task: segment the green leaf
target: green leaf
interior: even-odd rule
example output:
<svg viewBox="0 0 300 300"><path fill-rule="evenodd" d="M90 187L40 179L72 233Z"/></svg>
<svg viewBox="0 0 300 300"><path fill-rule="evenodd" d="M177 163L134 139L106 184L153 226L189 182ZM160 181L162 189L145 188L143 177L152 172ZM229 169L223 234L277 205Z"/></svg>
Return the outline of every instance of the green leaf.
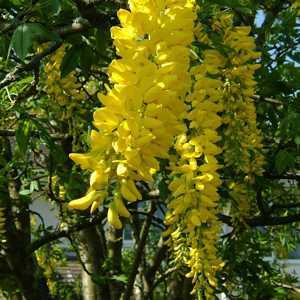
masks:
<svg viewBox="0 0 300 300"><path fill-rule="evenodd" d="M60 12L61 8L61 1L59 0L43 0L39 2L39 7L43 15L44 15L47 17L51 16L56 15Z"/></svg>
<svg viewBox="0 0 300 300"><path fill-rule="evenodd" d="M128 280L127 276L125 274L121 274L119 275L114 275L110 278L112 279L123 283L126 284Z"/></svg>
<svg viewBox="0 0 300 300"><path fill-rule="evenodd" d="M26 23L19 26L18 26L16 30L14 32L11 41L10 48L14 49L18 57L23 60L27 55L31 49L34 41L44 38L48 37L49 36L49 32L40 24L36 23Z"/></svg>
<svg viewBox="0 0 300 300"><path fill-rule="evenodd" d="M168 185L165 180L161 180L158 185L159 193L160 196L162 200L166 200L168 198L169 194L169 193Z"/></svg>
<svg viewBox="0 0 300 300"><path fill-rule="evenodd" d="M32 193L32 191L27 189L22 189L24 190L20 190L19 194L23 196L24 196L28 195Z"/></svg>
<svg viewBox="0 0 300 300"><path fill-rule="evenodd" d="M7 56L7 54L9 46L9 42L4 36L0 36L0 57L6 58Z"/></svg>
<svg viewBox="0 0 300 300"><path fill-rule="evenodd" d="M30 190L31 192L36 191L38 191L39 190L38 181L34 180L32 182L31 180L30 186Z"/></svg>
<svg viewBox="0 0 300 300"><path fill-rule="evenodd" d="M54 142L51 137L49 133L45 127L44 125L45 125L44 123L36 119L33 119L32 122L35 130L36 128L39 132L39 138L46 143L47 146L51 149L53 146L54 148Z"/></svg>
<svg viewBox="0 0 300 300"><path fill-rule="evenodd" d="M53 140L43 122L36 120L32 120L32 121L34 125L35 129L37 129L39 133L39 139L43 141L47 146L49 149L54 162L58 164L59 163L65 163L65 162L67 158L65 153L62 149L61 146L56 144Z"/></svg>
<svg viewBox="0 0 300 300"><path fill-rule="evenodd" d="M56 144L54 144L54 146L51 150L51 154L54 162L57 164L62 164L66 162L68 158L67 157L66 153L65 153L60 145Z"/></svg>
<svg viewBox="0 0 300 300"><path fill-rule="evenodd" d="M291 154L285 150L280 150L277 154L275 160L275 167L278 173L280 174L287 170L289 168L293 167L295 162L295 157Z"/></svg>
<svg viewBox="0 0 300 300"><path fill-rule="evenodd" d="M300 52L295 52L297 53L289 53L288 56L297 63L299 64L300 62Z"/></svg>
<svg viewBox="0 0 300 300"><path fill-rule="evenodd" d="M25 2L22 0L10 0L10 1L13 5L20 6Z"/></svg>
<svg viewBox="0 0 300 300"><path fill-rule="evenodd" d="M297 146L299 146L300 144L300 136L296 136L298 137L295 137L294 141Z"/></svg>
<svg viewBox="0 0 300 300"><path fill-rule="evenodd" d="M28 53L32 45L32 36L28 30L28 25L26 24L22 24L16 29L12 37L11 44L11 48L13 48L19 58L24 59Z"/></svg>
<svg viewBox="0 0 300 300"><path fill-rule="evenodd" d="M24 120L26 121L21 122L16 132L16 141L18 146L19 152L20 150L21 155L25 155L26 152L28 148L30 136L31 126L29 121L28 120Z"/></svg>
<svg viewBox="0 0 300 300"><path fill-rule="evenodd" d="M96 60L95 55L93 51L89 46L85 45L85 46L81 48L80 55L80 66L84 73L87 75L89 74L91 67L95 61Z"/></svg>
<svg viewBox="0 0 300 300"><path fill-rule="evenodd" d="M104 54L108 45L108 43L109 35L102 29L98 29L95 36L96 40L96 43L95 43L97 51L101 54Z"/></svg>
<svg viewBox="0 0 300 300"><path fill-rule="evenodd" d="M77 46L73 46L68 50L67 50L62 61L61 68L61 78L63 78L69 74L71 72L78 66L80 54L80 48Z"/></svg>

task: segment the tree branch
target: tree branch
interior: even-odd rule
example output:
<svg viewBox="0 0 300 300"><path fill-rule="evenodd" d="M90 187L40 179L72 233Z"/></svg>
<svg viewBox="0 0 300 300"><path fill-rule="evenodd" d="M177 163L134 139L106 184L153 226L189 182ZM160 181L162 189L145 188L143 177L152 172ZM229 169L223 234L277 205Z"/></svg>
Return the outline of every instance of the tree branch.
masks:
<svg viewBox="0 0 300 300"><path fill-rule="evenodd" d="M267 97L263 97L259 95L254 95L251 97L255 100L261 100L272 104L279 105L284 105L282 104L284 103L279 100Z"/></svg>
<svg viewBox="0 0 300 300"><path fill-rule="evenodd" d="M261 188L258 188L256 195L256 199L257 205L262 216L266 216L268 215L266 207L264 202L262 198L262 192Z"/></svg>
<svg viewBox="0 0 300 300"><path fill-rule="evenodd" d="M0 89L5 87L9 85L19 79L22 74L26 72L34 69L40 62L43 58L57 50L62 44L62 41L59 41L55 42L41 53L37 54L29 63L16 67L15 70L7 74L4 79L0 82Z"/></svg>
<svg viewBox="0 0 300 300"><path fill-rule="evenodd" d="M152 219L153 223L152 221L153 226L155 226L161 229L161 230L165 230L165 227L163 219L153 216L152 215ZM143 215L144 216L148 216L149 213L144 212L136 210L131 210L130 212L133 214Z"/></svg>
<svg viewBox="0 0 300 300"><path fill-rule="evenodd" d="M169 269L164 272L156 281L153 285L152 289L154 290L157 285L164 280L170 275L176 271L178 271L178 267L173 267Z"/></svg>
<svg viewBox="0 0 300 300"><path fill-rule="evenodd" d="M300 208L300 203L288 203L286 204L273 204L270 208L270 212L273 212L274 210L285 209Z"/></svg>
<svg viewBox="0 0 300 300"><path fill-rule="evenodd" d="M294 215L281 217L281 216L272 217L268 218L260 216L259 217L255 217L251 219L246 220L246 221L251 227L264 226L269 226L284 225L289 224L300 221L300 214L296 214Z"/></svg>
<svg viewBox="0 0 300 300"><path fill-rule="evenodd" d="M0 129L0 136L5 137L11 137L15 136L16 132L15 130L7 129ZM50 134L51 138L54 140L63 140L69 138L70 136L66 134ZM40 135L38 131L31 131L30 133L32 138L33 137L40 138Z"/></svg>
<svg viewBox="0 0 300 300"><path fill-rule="evenodd" d="M46 234L42 237L32 242L30 248L29 252L33 252L35 251L44 245L54 241L65 237L69 237L72 233L80 231L86 228L87 228L100 224L101 220L105 217L103 212L91 220L77 224L67 229L64 229Z"/></svg>
<svg viewBox="0 0 300 300"><path fill-rule="evenodd" d="M56 33L62 38L63 38L72 34L83 32L92 27L91 26L87 19L81 18L77 18L79 19L75 19L72 24L61 27L56 29Z"/></svg>
<svg viewBox="0 0 300 300"><path fill-rule="evenodd" d="M157 271L161 265L162 260L166 257L168 249L168 246L164 243L162 239L161 239L159 243L160 245L156 252L154 257L148 270L146 273L146 277L154 280L155 275Z"/></svg>
<svg viewBox="0 0 300 300"><path fill-rule="evenodd" d="M167 257L168 247L164 242L163 238L161 237L158 243L158 248L154 256L151 261L150 265L148 269L145 273L145 277L147 285L144 287L144 291L146 296L146 299L153 299L152 294L155 287L156 286L154 282L155 280L156 274L159 269L161 266L162 261Z"/></svg>
<svg viewBox="0 0 300 300"><path fill-rule="evenodd" d="M52 43L49 47L42 52L35 55L29 63L20 65L15 68L12 72L8 73L5 77L0 83L0 89L9 85L19 79L23 73L33 70L37 67L42 59L55 51L62 45L63 41L62 39ZM86 19L80 18L74 21L71 25L64 26L56 30L56 34L62 38L63 38L69 35L82 32L91 27L90 23ZM108 16L105 17L108 18Z"/></svg>
<svg viewBox="0 0 300 300"><path fill-rule="evenodd" d="M15 130L0 130L0 136L7 137L15 136Z"/></svg>
<svg viewBox="0 0 300 300"><path fill-rule="evenodd" d="M112 25L117 23L117 19L114 20L111 16L108 15L99 10L96 5L97 3L101 3L101 1L91 1L77 0L73 0L73 1L77 7L78 10L82 17L88 20L92 26L97 27L95 28L101 27L101 28L105 27L109 27ZM110 1L113 2L115 1Z"/></svg>
<svg viewBox="0 0 300 300"><path fill-rule="evenodd" d="M281 180L279 179L295 180L300 181L300 175L294 174L287 174L279 175L268 173L267 172L263 174L265 178L272 179L276 179Z"/></svg>
<svg viewBox="0 0 300 300"><path fill-rule="evenodd" d="M275 216L273 217L259 216L248 219L245 219L245 221L248 225L252 227L267 226L273 226L290 224L296 222L300 222L300 214L294 214L296 215L284 216ZM234 226L232 219L230 216L222 214L218 214L218 216L219 220L226 224L230 226Z"/></svg>
<svg viewBox="0 0 300 300"><path fill-rule="evenodd" d="M151 225L153 214L155 213L156 209L156 204L153 202L151 202L149 211L147 216L143 224L142 230L141 231L141 235L137 248L135 255L135 257L130 274L129 275L128 281L126 289L124 293L123 300L130 300L135 280L138 270L138 268L142 259L144 247L145 247L149 229Z"/></svg>

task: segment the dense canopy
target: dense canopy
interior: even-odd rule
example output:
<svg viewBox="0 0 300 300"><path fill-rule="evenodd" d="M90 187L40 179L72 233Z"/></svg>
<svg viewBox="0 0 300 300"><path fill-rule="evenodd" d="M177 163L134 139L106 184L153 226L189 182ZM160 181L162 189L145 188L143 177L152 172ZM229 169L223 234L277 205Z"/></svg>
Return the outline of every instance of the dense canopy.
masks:
<svg viewBox="0 0 300 300"><path fill-rule="evenodd" d="M300 202L299 189L300 102L299 1L213 0L107 0L103 1L73 0L0 1L0 296L30 299L215 299L221 295L234 299L286 299L297 290L297 279L285 271L278 259L288 258L299 243ZM69 265L73 255L82 269L82 277L68 282L61 277L61 268ZM55 215L57 226L48 226L48 215ZM38 207L52 207L46 215ZM129 248L123 241L129 237L132 243Z"/></svg>

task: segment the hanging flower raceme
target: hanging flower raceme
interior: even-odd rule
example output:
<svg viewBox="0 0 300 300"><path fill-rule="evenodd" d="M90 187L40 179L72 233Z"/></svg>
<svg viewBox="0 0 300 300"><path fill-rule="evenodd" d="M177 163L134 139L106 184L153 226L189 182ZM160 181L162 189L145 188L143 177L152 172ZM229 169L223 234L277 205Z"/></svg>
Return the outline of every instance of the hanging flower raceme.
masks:
<svg viewBox="0 0 300 300"><path fill-rule="evenodd" d="M79 89L81 85L77 80L75 75L75 71L73 71L63 78L61 78L61 66L64 55L65 55L66 45L63 45L58 49L49 57L49 61L45 64L46 82L46 90L49 95L61 106L67 106L69 111L79 102L86 99L85 93Z"/></svg>
<svg viewBox="0 0 300 300"><path fill-rule="evenodd" d="M191 92L187 99L190 105L190 111L188 115L189 127L188 132L178 136L175 146L177 155L171 164L171 176L172 180L169 186L172 193L171 200L168 206L169 212L164 222L169 226L168 232L170 236L169 242L174 250L175 254L175 260L188 266L191 270L186 276L193 278L194 292L202 287L208 300L213 292L212 287L216 287L216 272L222 267L222 263L217 254L216 244L219 237L220 224L217 218L219 196L218 191L221 181L217 171L220 167L216 157L222 152L217 144L220 139L217 130L222 123L219 114L223 109L220 99L222 98L222 81L214 78L224 69L224 59L216 50L206 50L203 55L203 63L191 69L191 73L194 78L194 84Z"/></svg>
<svg viewBox="0 0 300 300"><path fill-rule="evenodd" d="M252 63L260 57L259 53L255 51L255 45L254 38L249 35L251 28L243 26L232 26L232 15L224 14L214 25L219 28L223 36L223 43L229 50L226 59L226 69L224 73L225 80L224 84L223 103L224 107L223 122L225 123L224 138L224 158L225 166L235 173L234 180L230 183L231 195L238 208L239 216L243 217L249 213L252 205L252 201L255 194L252 186L256 176L262 175L264 161L262 151L261 133L257 127L256 118L256 112L253 97L255 93L255 87L254 72L259 68L259 64Z"/></svg>
<svg viewBox="0 0 300 300"><path fill-rule="evenodd" d="M113 201L109 204L108 221L117 228L121 227L119 216L130 216L122 200L133 201L140 200L142 196L136 186L136 181L152 182L155 173L159 170L159 158L168 158L174 136L185 130L185 126L182 120L186 112L184 98L191 84L188 70L190 64L189 47L193 39L193 23L196 16L193 2L189 0L171 1L167 0L155 1L142 1L134 0L129 1L130 11L120 9L118 15L121 26L112 28L111 32L117 53L122 58L112 61L108 71L112 88L107 87L107 93L98 95L103 106L94 112L94 124L97 129L91 132L91 151L86 154L71 154L70 157L84 169L93 170L90 180L90 189L85 197L70 202L69 206L78 209L85 209L90 206L92 211L105 199L108 184L114 187Z"/></svg>

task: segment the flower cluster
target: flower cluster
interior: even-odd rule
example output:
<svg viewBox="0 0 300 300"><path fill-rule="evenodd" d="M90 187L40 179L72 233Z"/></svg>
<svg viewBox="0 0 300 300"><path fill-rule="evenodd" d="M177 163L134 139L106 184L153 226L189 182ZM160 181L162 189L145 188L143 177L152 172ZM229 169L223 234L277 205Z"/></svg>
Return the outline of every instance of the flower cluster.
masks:
<svg viewBox="0 0 300 300"><path fill-rule="evenodd" d="M190 271L186 276L193 278L194 292L203 290L207 299L213 299L213 289L217 284L217 272L222 268L223 264L217 253L217 244L220 232L218 217L220 197L218 190L222 183L219 173L221 166L218 160L223 159L225 171L234 170L236 179L230 186L232 198L238 203L242 213L249 210L249 194L253 192L250 187L256 176L261 174L263 162L260 132L256 125L256 113L252 99L255 89L254 73L259 65L251 63L260 56L255 50L254 40L249 35L249 27L233 27L231 15L221 13L212 25L212 30L220 36L224 47L229 50L226 55L217 50L202 26L193 27L196 16L194 0L130 0L129 4L130 10L119 9L118 15L121 26L112 28L111 32L119 58L112 61L108 69L111 86L106 86L107 92L98 96L102 106L94 112L94 125L96 129L91 131L91 151L84 154L72 153L69 157L83 169L92 171L89 188L86 195L69 203L69 207L94 212L104 200L110 196L107 220L116 228L122 228L120 216L128 218L130 214L124 200L131 202L143 199L136 184L139 180L149 184L160 168L160 159L169 159L170 181L169 188L171 192L165 222L168 227L166 233L177 263L189 267ZM191 62L189 50L195 35L203 43L209 43L210 49L202 52L201 63Z"/></svg>
<svg viewBox="0 0 300 300"><path fill-rule="evenodd" d="M165 221L170 227L168 231L171 232L169 241L175 251L175 257L188 266L191 271L186 276L193 278L195 292L200 287L204 288L208 300L213 292L212 287L216 287L216 273L222 266L222 261L218 258L216 245L220 229L220 224L217 218L219 196L218 191L221 181L218 172L220 166L217 160L217 155L221 153L221 148L216 144L220 139L217 130L222 122L219 114L223 109L221 102L223 81L214 78L224 69L224 59L216 50L206 50L203 55L203 63L192 68L191 73L194 79L192 91L187 98L190 105L190 110L188 114L189 132L178 136L175 146L177 156L171 165L171 171L172 180L169 187L172 193L171 200L169 204L169 213L166 217Z"/></svg>
<svg viewBox="0 0 300 300"><path fill-rule="evenodd" d="M70 157L84 169L93 170L90 180L90 188L86 196L78 200L71 201L69 206L78 209L85 209L92 205L92 211L102 202L109 184L114 187L114 196L108 210L108 221L118 229L122 226L119 216L130 216L122 200L133 201L140 200L142 196L136 186L136 181L152 182L155 173L160 169L158 158L169 158L168 152L173 142L174 137L185 130L185 126L182 121L186 112L184 98L190 86L189 65L190 67L189 46L193 39L193 23L196 16L193 2L189 0L172 1L168 0L153 1L147 0L129 0L130 11L122 9L118 10L118 17L122 26L112 28L111 32L119 59L113 60L109 67L108 72L112 87L107 87L107 93L98 95L103 106L94 112L94 124L97 129L91 132L91 151L86 154L71 154Z"/></svg>
<svg viewBox="0 0 300 300"><path fill-rule="evenodd" d="M235 173L234 182L229 183L232 190L231 196L237 204L240 216L247 215L251 208L251 201L255 195L252 186L256 176L262 176L264 160L262 152L262 140L260 131L257 127L256 116L256 112L253 97L255 93L255 89L256 83L254 79L254 72L259 68L259 64L252 63L260 57L260 53L256 52L254 38L249 35L251 28L244 26L233 26L231 16L226 14L222 16L218 26L221 24L224 44L229 50L226 57L226 68L224 72L224 87L223 100L224 110L223 121L225 125L224 136L224 160L225 166Z"/></svg>
<svg viewBox="0 0 300 300"><path fill-rule="evenodd" d="M66 45L62 45L56 52L49 57L49 61L45 64L46 82L46 90L49 95L61 106L68 106L69 111L79 102L86 99L85 93L79 89L81 85L78 82L75 75L75 70L63 78L61 78L61 66L64 55L66 49Z"/></svg>

